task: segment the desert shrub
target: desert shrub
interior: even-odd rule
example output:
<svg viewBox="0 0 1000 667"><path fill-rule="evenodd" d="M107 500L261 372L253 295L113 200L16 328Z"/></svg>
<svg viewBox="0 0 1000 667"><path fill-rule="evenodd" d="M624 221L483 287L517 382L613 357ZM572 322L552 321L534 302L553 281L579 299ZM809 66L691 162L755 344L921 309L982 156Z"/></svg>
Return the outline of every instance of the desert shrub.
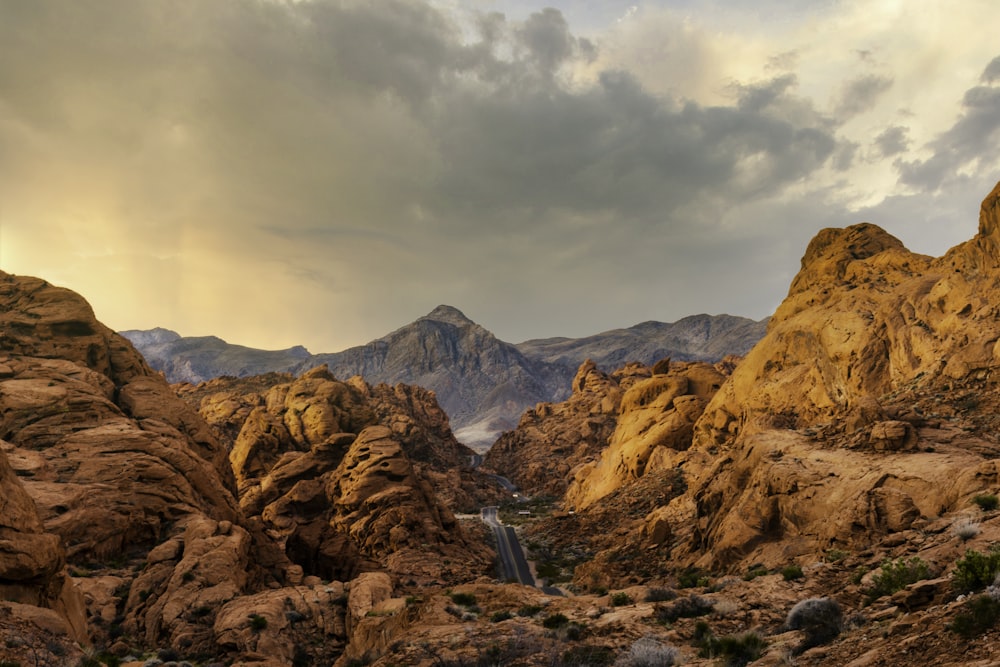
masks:
<svg viewBox="0 0 1000 667"><path fill-rule="evenodd" d="M866 593L870 602L885 595L889 595L903 589L908 585L929 577L929 568L926 562L915 556L908 559L901 558L894 561L884 560L881 565L881 572L875 574L872 578L872 586Z"/></svg>
<svg viewBox="0 0 1000 667"><path fill-rule="evenodd" d="M789 581L802 579L804 575L800 566L796 565L790 565L785 567L780 571L785 581Z"/></svg>
<svg viewBox="0 0 1000 667"><path fill-rule="evenodd" d="M827 550L825 557L825 561L829 563L837 563L845 559L849 555L847 551L842 550L834 548Z"/></svg>
<svg viewBox="0 0 1000 667"><path fill-rule="evenodd" d="M954 587L962 593L980 590L993 583L1000 570L1000 545L993 545L986 554L971 549L967 550L964 557L958 560L952 574Z"/></svg>
<svg viewBox="0 0 1000 667"><path fill-rule="evenodd" d="M584 637L585 627L577 623L569 623L565 628L563 632L563 638L568 641L578 641Z"/></svg>
<svg viewBox="0 0 1000 667"><path fill-rule="evenodd" d="M736 614L739 610L739 606L735 601L727 599L716 599L713 608L713 615L720 618L730 617Z"/></svg>
<svg viewBox="0 0 1000 667"><path fill-rule="evenodd" d="M723 658L723 664L727 667L742 667L761 657L768 643L755 631L742 634L730 635L718 638L710 633L702 638L702 648L698 655L702 657L712 658L717 657Z"/></svg>
<svg viewBox="0 0 1000 667"><path fill-rule="evenodd" d="M956 521L952 526L952 533L963 541L966 541L975 537L981 532L980 524L974 520L967 518L963 518Z"/></svg>
<svg viewBox="0 0 1000 667"><path fill-rule="evenodd" d="M688 567L677 575L678 579L678 588L690 588L707 585L708 581L707 574L699 568L692 568Z"/></svg>
<svg viewBox="0 0 1000 667"><path fill-rule="evenodd" d="M696 595L692 595L687 597L678 599L668 604L658 604L655 608L654 614L658 621L666 623L673 623L679 618L693 618L709 614L714 609L714 603L710 600Z"/></svg>
<svg viewBox="0 0 1000 667"><path fill-rule="evenodd" d="M994 627L1000 619L1000 601L990 595L977 595L968 600L963 606L963 610L955 616L948 628L966 639L971 639Z"/></svg>
<svg viewBox="0 0 1000 667"><path fill-rule="evenodd" d="M557 629L564 626L568 623L568 619L563 613L555 613L547 616L542 622L543 627L550 629Z"/></svg>
<svg viewBox="0 0 1000 667"><path fill-rule="evenodd" d="M677 593L671 589L667 588L652 588L648 590L644 599L647 602L665 602L673 600L677 598Z"/></svg>
<svg viewBox="0 0 1000 667"><path fill-rule="evenodd" d="M532 617L538 614L542 610L542 606L538 605L525 605L518 609L517 616L524 617Z"/></svg>
<svg viewBox="0 0 1000 667"><path fill-rule="evenodd" d="M1000 504L1000 498L993 494L979 494L973 497L972 502L978 506L984 511L991 511L997 509Z"/></svg>
<svg viewBox="0 0 1000 667"><path fill-rule="evenodd" d="M762 565L754 565L749 569L747 573L743 575L743 580L747 581L751 581L758 577L763 576L768 574L767 568Z"/></svg>
<svg viewBox="0 0 1000 667"><path fill-rule="evenodd" d="M612 595L610 601L612 606L625 606L631 604L633 601L631 597L626 593L624 592L619 592Z"/></svg>
<svg viewBox="0 0 1000 667"><path fill-rule="evenodd" d="M491 615L490 620L495 623L510 619L514 616L509 610L505 610L495 612Z"/></svg>
<svg viewBox="0 0 1000 667"><path fill-rule="evenodd" d="M258 614L251 614L249 618L250 618L250 626L253 631L258 632L264 629L268 626L268 622L267 618Z"/></svg>
<svg viewBox="0 0 1000 667"><path fill-rule="evenodd" d="M614 655L612 650L605 646L581 645L583 646L574 646L568 649L562 654L560 665L563 667L605 667L614 663Z"/></svg>
<svg viewBox="0 0 1000 667"><path fill-rule="evenodd" d="M462 606L470 607L476 605L477 600L474 594L468 593L462 593L456 592L448 595L455 604Z"/></svg>
<svg viewBox="0 0 1000 667"><path fill-rule="evenodd" d="M802 600L794 605L788 615L786 622L787 628L804 631L805 635L803 642L794 650L797 654L809 648L827 643L839 635L843 624L843 615L840 606L835 600L824 597Z"/></svg>
<svg viewBox="0 0 1000 667"><path fill-rule="evenodd" d="M179 662L182 658L180 652L171 647L170 647L157 650L157 658L163 662Z"/></svg>
<svg viewBox="0 0 1000 667"><path fill-rule="evenodd" d="M662 643L650 637L644 637L635 641L626 653L622 654L615 662L615 667L670 667L678 661L680 654L676 648Z"/></svg>

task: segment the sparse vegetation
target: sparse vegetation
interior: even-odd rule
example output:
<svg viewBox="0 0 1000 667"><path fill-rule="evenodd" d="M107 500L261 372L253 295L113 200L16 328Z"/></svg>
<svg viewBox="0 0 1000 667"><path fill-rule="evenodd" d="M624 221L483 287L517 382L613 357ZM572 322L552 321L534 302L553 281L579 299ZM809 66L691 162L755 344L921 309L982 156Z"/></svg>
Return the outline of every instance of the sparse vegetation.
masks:
<svg viewBox="0 0 1000 667"><path fill-rule="evenodd" d="M513 614L507 610L501 610L493 613L490 618L491 622L497 623L512 618Z"/></svg>
<svg viewBox="0 0 1000 667"><path fill-rule="evenodd" d="M755 632L731 635L718 638L708 629L700 638L701 649L698 656L709 658L723 658L723 664L727 667L741 667L761 657L767 644L763 637Z"/></svg>
<svg viewBox="0 0 1000 667"><path fill-rule="evenodd" d="M708 574L699 568L687 568L677 574L678 582L678 589L691 588L708 585Z"/></svg>
<svg viewBox="0 0 1000 667"><path fill-rule="evenodd" d="M252 614L249 616L250 622L250 628L255 632L259 632L268 626L268 621L266 617L258 614Z"/></svg>
<svg viewBox="0 0 1000 667"><path fill-rule="evenodd" d="M536 615L542 611L542 606L538 605L525 605L518 609L517 616L524 617L532 617Z"/></svg>
<svg viewBox="0 0 1000 667"><path fill-rule="evenodd" d="M743 575L743 581L751 581L758 577L763 576L768 574L767 568L762 565L754 565L749 569L747 573Z"/></svg>
<svg viewBox="0 0 1000 667"><path fill-rule="evenodd" d="M711 600L696 595L692 595L687 597L678 599L668 604L657 604L654 613L656 619L662 623L673 623L679 618L693 618L709 614L714 609L714 604Z"/></svg>
<svg viewBox="0 0 1000 667"><path fill-rule="evenodd" d="M610 601L612 606L624 606L632 604L633 600L628 594L622 591L612 594Z"/></svg>
<svg viewBox="0 0 1000 667"><path fill-rule="evenodd" d="M909 559L900 558L895 561L885 560L881 565L881 572L874 575L872 579L872 585L866 592L867 598L869 602L885 595L890 595L902 589L911 584L929 577L930 573L928 564L918 557L914 556Z"/></svg>
<svg viewBox="0 0 1000 667"><path fill-rule="evenodd" d="M650 637L644 637L635 641L626 653L622 654L615 662L615 667L669 667L676 664L680 656L679 650Z"/></svg>
<svg viewBox="0 0 1000 667"><path fill-rule="evenodd" d="M791 608L786 621L786 626L790 629L803 631L805 635L803 642L797 646L794 652L798 654L810 648L827 643L835 638L840 634L843 623L843 615L840 605L834 600L829 597L803 599Z"/></svg>
<svg viewBox="0 0 1000 667"><path fill-rule="evenodd" d="M979 494L973 497L972 502L982 509L984 511L992 511L997 509L1000 504L1000 499L997 495L991 494Z"/></svg>
<svg viewBox="0 0 1000 667"><path fill-rule="evenodd" d="M469 607L476 605L477 600L474 594L468 593L454 592L449 594L450 599L457 605Z"/></svg>
<svg viewBox="0 0 1000 667"><path fill-rule="evenodd" d="M784 581L790 581L802 579L804 576L803 572L800 566L794 564L784 567L781 571Z"/></svg>
<svg viewBox="0 0 1000 667"><path fill-rule="evenodd" d="M977 536L981 531L981 527L979 523L969 518L963 518L956 521L952 526L952 532L964 542Z"/></svg>
<svg viewBox="0 0 1000 667"><path fill-rule="evenodd" d="M563 613L554 613L546 617L542 622L543 627L550 629L557 629L564 626L568 623L568 619Z"/></svg>
<svg viewBox="0 0 1000 667"><path fill-rule="evenodd" d="M958 592L963 593L980 590L992 584L1000 571L1000 545L993 545L986 554L972 549L967 550L963 558L959 559L952 574L953 584Z"/></svg>
<svg viewBox="0 0 1000 667"><path fill-rule="evenodd" d="M644 600L647 602L665 602L673 600L677 598L677 593L671 589L667 588L652 588L648 590Z"/></svg>
<svg viewBox="0 0 1000 667"><path fill-rule="evenodd" d="M963 610L955 616L948 628L966 639L971 639L994 627L1000 619L1000 601L991 595L984 594L972 597L963 606Z"/></svg>
<svg viewBox="0 0 1000 667"><path fill-rule="evenodd" d="M840 549L833 548L828 550L825 555L825 561L828 563L837 563L845 559L849 554L848 552Z"/></svg>

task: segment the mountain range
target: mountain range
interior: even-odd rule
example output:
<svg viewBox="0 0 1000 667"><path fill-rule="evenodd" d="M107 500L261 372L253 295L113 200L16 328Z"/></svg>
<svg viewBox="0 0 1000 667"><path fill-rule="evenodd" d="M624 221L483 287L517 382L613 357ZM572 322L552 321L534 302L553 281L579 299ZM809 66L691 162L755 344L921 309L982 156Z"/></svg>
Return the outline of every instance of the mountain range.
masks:
<svg viewBox="0 0 1000 667"><path fill-rule="evenodd" d="M565 400L570 395L570 383L580 365L588 359L609 372L631 361L649 365L667 356L677 360L717 360L729 354L745 355L765 333L767 322L726 315L694 315L670 324L651 321L582 338L545 338L513 344L503 341L453 307L442 304L421 318L367 344L332 353L312 354L301 345L273 352L230 344L217 337L183 337L168 329L133 330L121 332L168 381L196 383L223 376L245 377L271 371L290 372L297 375L325 363L335 377L346 379L359 374L369 383L410 384L433 389L459 440L480 451L488 448L502 431L515 427L523 411L537 403Z"/></svg>

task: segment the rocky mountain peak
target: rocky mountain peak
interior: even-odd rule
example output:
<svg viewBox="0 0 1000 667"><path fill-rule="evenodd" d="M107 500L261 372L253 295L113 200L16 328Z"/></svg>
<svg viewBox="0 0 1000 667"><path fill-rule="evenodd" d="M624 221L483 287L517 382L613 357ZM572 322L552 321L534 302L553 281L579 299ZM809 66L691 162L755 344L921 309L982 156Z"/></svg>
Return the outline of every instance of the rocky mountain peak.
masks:
<svg viewBox="0 0 1000 667"><path fill-rule="evenodd" d="M827 228L819 231L809 244L801 262L801 269L792 284L788 294L792 295L834 282L842 282L852 262L868 259L883 252L892 250L909 253L900 240L876 225L869 223L861 223L844 228Z"/></svg>
<svg viewBox="0 0 1000 667"><path fill-rule="evenodd" d="M461 327L476 324L457 308L447 305L439 305L426 315L419 319L437 321L455 325Z"/></svg>

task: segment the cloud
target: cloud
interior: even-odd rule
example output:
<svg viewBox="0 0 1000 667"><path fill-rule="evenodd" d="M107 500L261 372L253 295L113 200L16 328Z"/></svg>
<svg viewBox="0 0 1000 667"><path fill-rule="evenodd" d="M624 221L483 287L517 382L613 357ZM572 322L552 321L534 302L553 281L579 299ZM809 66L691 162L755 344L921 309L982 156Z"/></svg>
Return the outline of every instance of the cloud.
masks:
<svg viewBox="0 0 1000 667"><path fill-rule="evenodd" d="M985 70L982 78L987 84L970 88L962 98L961 113L953 125L929 142L925 148L931 153L931 157L920 160L900 160L896 163L902 182L909 186L927 191L935 192L976 171L984 171L996 165L997 156L1000 151L1000 80L995 83L992 73L995 68L995 58Z"/></svg>
<svg viewBox="0 0 1000 667"><path fill-rule="evenodd" d="M854 23L864 8L829 3L817 14L803 1L784 22L771 21L779 6L744 3L728 23L648 5L612 15L605 30L582 37L559 9L517 13L409 1L143 0L0 0L0 195L4 269L41 275L83 291L110 325L121 328L163 325L191 334L213 333L244 344L331 350L366 341L449 301L509 339L588 333L645 319L677 318L700 310L766 316L777 302L809 237L822 225L855 223L858 211L891 212L876 205L897 192L895 160L904 185L947 186L946 173L995 165L998 65L975 61L983 79L960 100L938 92L956 76L920 81L934 90L934 106L950 110L950 128L928 121L910 69L897 68L897 52L882 47L881 19ZM815 39L814 21L837 19L852 27L850 44ZM913 116L900 122L899 108L913 108ZM857 72L859 50L870 54Z"/></svg>
<svg viewBox="0 0 1000 667"><path fill-rule="evenodd" d="M837 118L845 119L872 109L876 104L880 96L891 88L893 81L891 77L868 74L858 77L847 82L842 86L835 103L834 114Z"/></svg>
<svg viewBox="0 0 1000 667"><path fill-rule="evenodd" d="M879 157L891 157L898 154L906 152L909 148L910 142L907 136L908 132L908 128L896 125L885 129L875 138L874 143L878 153Z"/></svg>

